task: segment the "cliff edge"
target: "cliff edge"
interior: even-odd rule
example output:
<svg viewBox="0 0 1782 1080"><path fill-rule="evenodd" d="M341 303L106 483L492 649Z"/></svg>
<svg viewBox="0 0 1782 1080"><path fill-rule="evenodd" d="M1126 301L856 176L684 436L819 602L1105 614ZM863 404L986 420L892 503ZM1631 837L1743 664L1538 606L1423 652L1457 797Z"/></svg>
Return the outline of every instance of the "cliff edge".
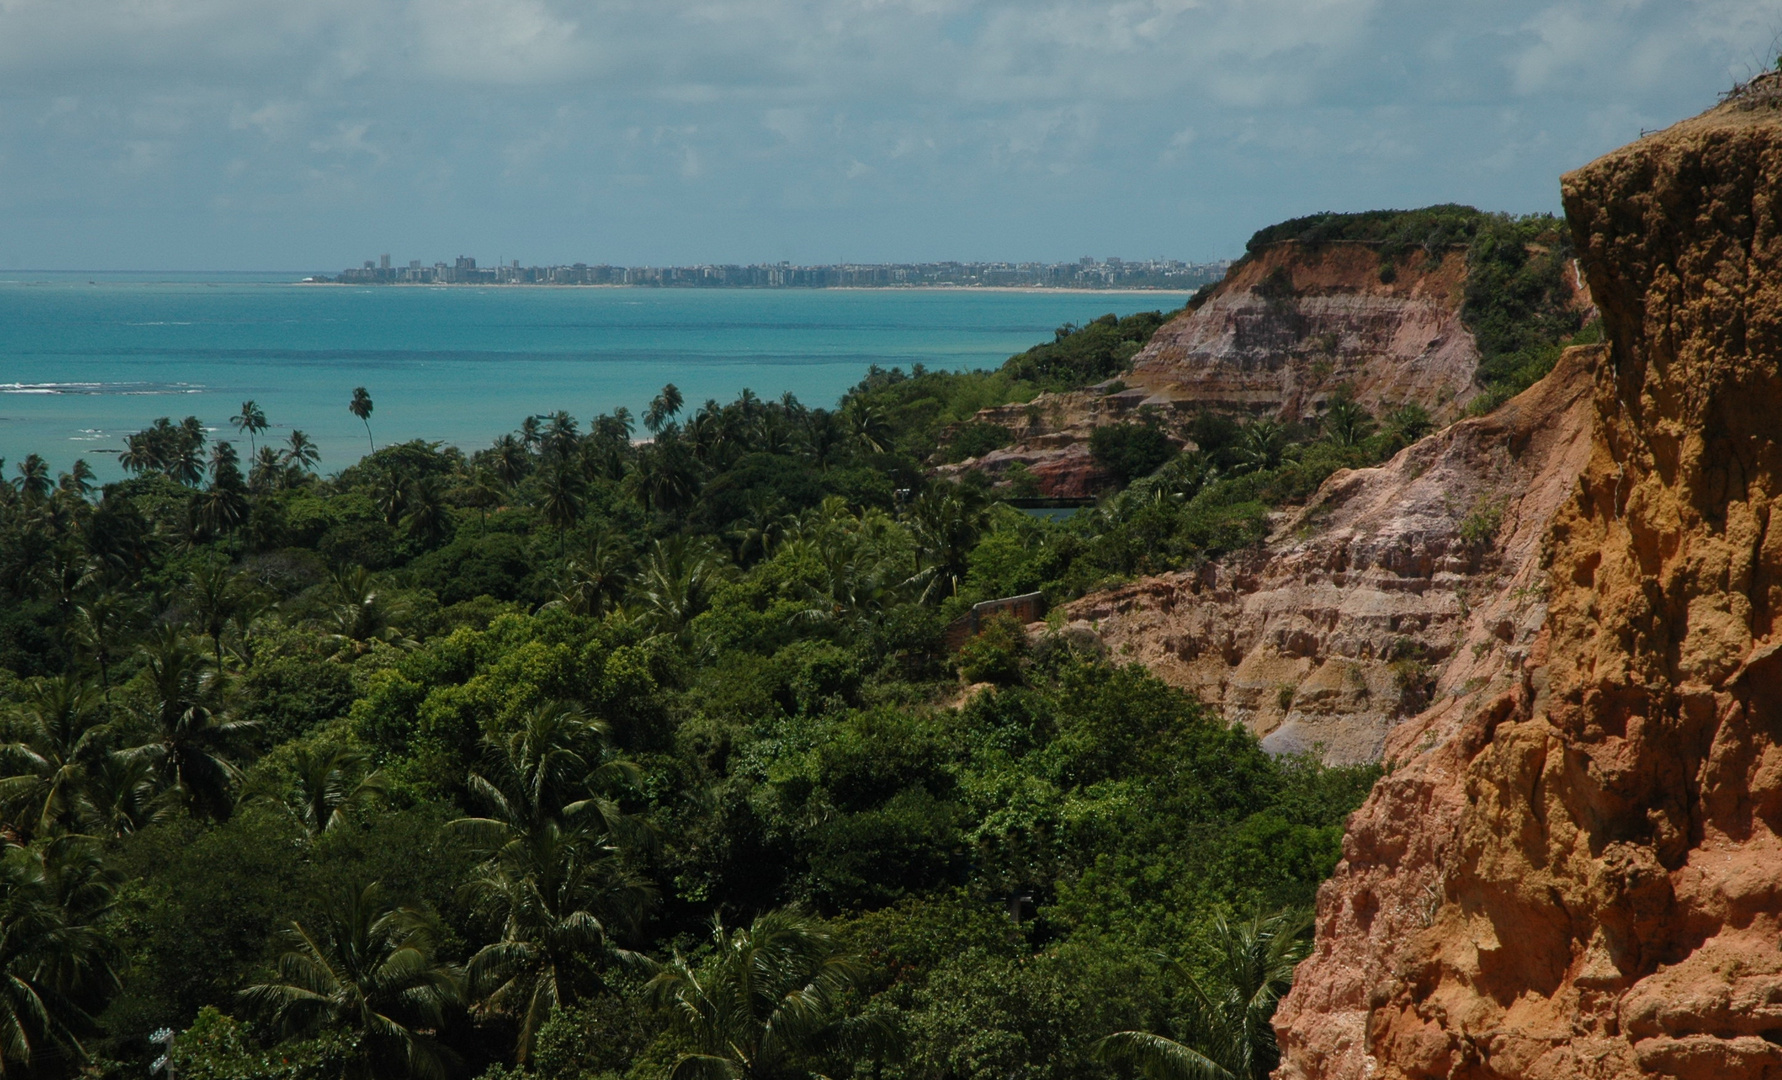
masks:
<svg viewBox="0 0 1782 1080"><path fill-rule="evenodd" d="M1278 1075L1290 1078L1782 1077L1782 631L1782 530L1769 527L1782 476L1782 116L1762 94L1750 94L1595 161L1562 181L1574 239L1611 342L1596 375L1589 461L1542 541L1547 616L1507 687L1483 686L1393 730L1386 749L1394 768L1350 821L1343 862L1319 895L1316 949L1275 1018L1286 1061Z"/></svg>

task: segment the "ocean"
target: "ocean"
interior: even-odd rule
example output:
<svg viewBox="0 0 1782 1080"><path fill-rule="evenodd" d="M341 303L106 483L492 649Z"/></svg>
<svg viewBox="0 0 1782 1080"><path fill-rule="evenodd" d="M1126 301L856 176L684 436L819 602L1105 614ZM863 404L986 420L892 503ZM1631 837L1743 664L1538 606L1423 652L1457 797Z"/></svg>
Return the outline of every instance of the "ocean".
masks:
<svg viewBox="0 0 1782 1080"><path fill-rule="evenodd" d="M256 400L272 427L260 437L281 443L293 426L307 432L320 448L324 473L348 466L368 449L367 432L346 406L354 388L365 385L372 397L371 436L380 445L419 437L475 450L531 415L565 409L581 419L625 405L637 416L666 382L678 385L691 409L710 397L726 402L746 387L769 399L790 392L810 406L831 406L872 367L987 368L1050 336L1057 326L1103 315L1180 307L1188 294L881 290L610 289L606 288L317 286L294 284L299 274L79 274L0 271L0 455L11 464L36 451L57 471L84 457L103 479L115 479L124 436L162 417L196 416L220 438L236 439L245 460L249 446L227 423L245 399Z"/></svg>

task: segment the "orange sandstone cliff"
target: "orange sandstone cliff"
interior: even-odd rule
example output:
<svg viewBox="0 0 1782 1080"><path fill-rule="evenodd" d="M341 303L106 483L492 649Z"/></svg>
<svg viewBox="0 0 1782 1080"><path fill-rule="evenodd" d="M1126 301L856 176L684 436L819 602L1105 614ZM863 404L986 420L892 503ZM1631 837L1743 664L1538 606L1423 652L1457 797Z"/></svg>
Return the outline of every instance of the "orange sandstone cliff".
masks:
<svg viewBox="0 0 1782 1080"><path fill-rule="evenodd" d="M1442 702L1391 732L1385 751L1393 768L1351 820L1339 869L1319 894L1316 947L1276 1017L1288 1078L1782 1078L1782 587L1782 521L1772 527L1782 468L1782 115L1759 96L1732 102L1609 155L1563 179L1564 199L1589 286L1611 337L1596 374L1589 461L1544 536L1539 561L1546 606L1543 625L1504 679Z"/></svg>

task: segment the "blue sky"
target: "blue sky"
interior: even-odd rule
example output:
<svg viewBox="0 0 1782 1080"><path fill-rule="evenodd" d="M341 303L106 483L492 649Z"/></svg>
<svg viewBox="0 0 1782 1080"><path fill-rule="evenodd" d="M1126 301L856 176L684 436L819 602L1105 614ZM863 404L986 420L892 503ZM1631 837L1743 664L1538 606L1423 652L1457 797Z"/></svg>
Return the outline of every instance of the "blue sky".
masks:
<svg viewBox="0 0 1782 1080"><path fill-rule="evenodd" d="M1456 201L1517 212L1557 209L1557 175L1641 134L1699 111L1732 82L1774 59L1782 36L1781 0L703 0L0 0L0 268L333 269L370 257L620 263L1075 258L1081 255L1205 259L1234 256L1256 227L1300 213Z"/></svg>

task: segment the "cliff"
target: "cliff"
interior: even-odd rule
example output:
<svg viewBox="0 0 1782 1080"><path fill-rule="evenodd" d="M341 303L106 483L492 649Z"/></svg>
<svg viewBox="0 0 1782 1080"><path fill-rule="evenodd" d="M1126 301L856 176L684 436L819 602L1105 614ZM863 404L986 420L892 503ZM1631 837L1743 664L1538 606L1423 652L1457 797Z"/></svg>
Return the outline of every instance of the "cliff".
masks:
<svg viewBox="0 0 1782 1080"><path fill-rule="evenodd" d="M1272 245L1237 265L1200 308L1163 326L1135 358L1120 395L1133 403L1175 407L1177 402L1241 414L1285 417L1311 416L1338 386L1350 386L1357 401L1376 412L1409 402L1424 406L1438 422L1455 418L1476 390L1473 378L1480 356L1460 316L1467 267L1464 248L1452 247L1431 254L1414 249L1382 279L1382 262L1371 246L1343 242L1312 248L1289 241Z"/></svg>
<svg viewBox="0 0 1782 1080"><path fill-rule="evenodd" d="M1754 93L1611 154L1563 179L1564 198L1581 261L1611 340L1594 382L1589 460L1542 539L1545 621L1504 684L1485 683L1392 730L1385 751L1394 767L1349 823L1343 862L1319 895L1316 948L1276 1017L1288 1078L1782 1077L1782 645L1775 619L1782 600L1782 531L1768 528L1782 481L1782 198L1782 122L1771 77Z"/></svg>
<svg viewBox="0 0 1782 1080"><path fill-rule="evenodd" d="M1394 261L1388 274L1373 246L1340 242L1310 247L1288 240L1271 245L1236 265L1199 306L1183 312L1159 329L1124 374L1097 387L1041 395L1032 403L983 409L975 419L1009 427L1014 444L961 464L941 468L943 475L971 469L999 476L1017 462L1029 470L1046 496L1092 497L1109 483L1090 458L1085 441L1093 427L1122 421L1148 407L1168 421L1186 421L1205 408L1242 417L1311 418L1339 387L1347 387L1363 405L1377 412L1408 403L1422 405L1438 423L1455 419L1478 389L1474 379L1480 356L1460 316L1466 276L1465 249L1414 250Z"/></svg>
<svg viewBox="0 0 1782 1080"><path fill-rule="evenodd" d="M1337 473L1307 506L1283 522L1266 545L1192 571L1161 575L1074 602L1066 610L1079 629L1094 630L1118 657L1140 660L1167 681L1190 689L1231 720L1245 722L1275 751L1316 750L1329 763L1377 761L1390 730L1427 706L1498 679L1529 649L1547 611L1538 586L1540 543L1555 512L1571 492L1588 456L1593 349L1575 349L1545 380L1488 416L1461 421L1405 450L1380 467Z"/></svg>

